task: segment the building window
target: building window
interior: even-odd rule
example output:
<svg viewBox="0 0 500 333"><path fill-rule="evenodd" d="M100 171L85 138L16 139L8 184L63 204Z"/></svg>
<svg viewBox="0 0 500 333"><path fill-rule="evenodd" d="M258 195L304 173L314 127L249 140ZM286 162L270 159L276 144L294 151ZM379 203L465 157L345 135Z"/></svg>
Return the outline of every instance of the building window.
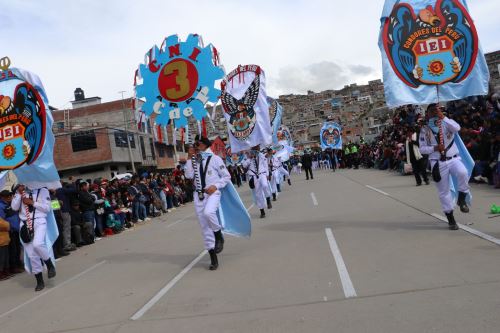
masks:
<svg viewBox="0 0 500 333"><path fill-rule="evenodd" d="M160 144L156 147L158 147L158 153L160 158L164 158L166 154L166 149L165 145L161 144Z"/></svg>
<svg viewBox="0 0 500 333"><path fill-rule="evenodd" d="M167 147L166 154L168 158L173 158L174 156L174 150L172 145L168 146Z"/></svg>
<svg viewBox="0 0 500 333"><path fill-rule="evenodd" d="M82 131L74 133L71 134L71 140L72 148L73 152L77 152L82 151L96 149L97 147L96 136L94 130L89 130L91 131Z"/></svg>
<svg viewBox="0 0 500 333"><path fill-rule="evenodd" d="M140 143L142 158L144 160L146 160L146 152L145 148L144 137L142 136L140 136Z"/></svg>
<svg viewBox="0 0 500 333"><path fill-rule="evenodd" d="M152 159L155 160L156 158L154 143L152 138L149 139L151 153L152 155Z"/></svg>
<svg viewBox="0 0 500 333"><path fill-rule="evenodd" d="M116 147L120 147L125 148L127 147L126 135L126 131L119 130L114 132L115 143ZM129 137L130 147L135 149L136 147L135 142L135 138L133 134L129 132Z"/></svg>

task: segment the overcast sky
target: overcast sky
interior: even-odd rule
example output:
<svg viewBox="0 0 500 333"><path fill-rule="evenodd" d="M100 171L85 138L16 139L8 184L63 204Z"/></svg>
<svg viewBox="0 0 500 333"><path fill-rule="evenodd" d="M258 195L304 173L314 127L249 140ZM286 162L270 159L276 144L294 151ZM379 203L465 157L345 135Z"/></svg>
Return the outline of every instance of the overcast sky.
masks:
<svg viewBox="0 0 500 333"><path fill-rule="evenodd" d="M308 90L317 91L340 88L349 83L362 83L381 77L380 53L377 44L380 15L384 0L341 1L337 0L190 0L90 0L86 1L72 0L0 0L0 26L1 38L0 57L8 55L14 66L33 71L42 78L52 106L69 108L75 87L83 88L87 97L100 96L106 102L120 98L119 91L126 90L126 98L132 95L133 73L153 44L160 45L165 37L176 33L183 41L189 33L200 33L206 43L212 43L220 51L222 62L228 73L239 64L258 64L267 72L268 94L272 96L288 93L304 93ZM489 52L500 49L500 0L468 0L469 8L474 19L484 51Z"/></svg>

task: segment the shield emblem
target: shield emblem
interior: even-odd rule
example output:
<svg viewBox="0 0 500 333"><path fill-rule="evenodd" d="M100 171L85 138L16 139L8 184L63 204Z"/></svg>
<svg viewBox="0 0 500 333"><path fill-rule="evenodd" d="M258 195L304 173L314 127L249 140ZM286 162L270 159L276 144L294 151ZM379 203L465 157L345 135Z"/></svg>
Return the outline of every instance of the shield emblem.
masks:
<svg viewBox="0 0 500 333"><path fill-rule="evenodd" d="M420 81L427 84L439 85L453 80L459 74L458 65L454 68L456 55L454 54L453 49L454 44L448 37L443 36L438 38L433 38L423 39L416 42L413 48L414 53L416 56L416 64L422 71L420 72L421 76Z"/></svg>

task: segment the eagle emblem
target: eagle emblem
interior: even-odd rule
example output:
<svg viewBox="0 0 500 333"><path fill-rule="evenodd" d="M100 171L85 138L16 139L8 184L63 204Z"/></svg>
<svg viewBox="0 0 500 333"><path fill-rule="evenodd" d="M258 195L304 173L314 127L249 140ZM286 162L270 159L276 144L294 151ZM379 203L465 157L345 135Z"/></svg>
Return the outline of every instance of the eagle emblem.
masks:
<svg viewBox="0 0 500 333"><path fill-rule="evenodd" d="M18 168L25 164L32 164L38 157L43 149L45 137L46 125L46 111L44 102L36 89L26 82L17 85L14 91L13 98L9 96L0 95L0 170L10 170Z"/></svg>
<svg viewBox="0 0 500 333"><path fill-rule="evenodd" d="M260 75L256 73L255 78L247 89L242 98L238 100L224 90L222 92L221 99L224 110L230 117L228 126L231 133L235 138L241 141L246 141L253 131L256 123L256 114L254 107L258 98L260 86Z"/></svg>
<svg viewBox="0 0 500 333"><path fill-rule="evenodd" d="M385 51L393 69L399 78L407 85L414 88L424 85L440 85L448 82L457 83L466 79L475 65L478 49L478 38L475 26L467 10L459 0L437 0L435 7L413 8L410 4L398 2L384 24L382 39Z"/></svg>

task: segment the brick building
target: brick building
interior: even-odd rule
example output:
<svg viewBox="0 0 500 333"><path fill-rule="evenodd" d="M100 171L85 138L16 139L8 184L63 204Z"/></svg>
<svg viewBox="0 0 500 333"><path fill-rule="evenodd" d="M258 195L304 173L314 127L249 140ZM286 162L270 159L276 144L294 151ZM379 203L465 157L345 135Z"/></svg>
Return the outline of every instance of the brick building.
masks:
<svg viewBox="0 0 500 333"><path fill-rule="evenodd" d="M78 95L76 90L73 105L74 109L53 111L55 143L54 152L54 160L62 178L73 176L81 178L89 178L100 177L111 178L117 174L133 171L132 162L136 171L157 169L164 170L174 168L176 161L175 149L172 144L167 145L165 141L172 142L172 133L169 128L166 134L170 141L164 139L160 141L153 133L152 123L149 119L144 125L138 128L134 113L131 107L131 99L119 100L101 104L99 97L86 98ZM130 154L127 143L127 130L130 146Z"/></svg>

